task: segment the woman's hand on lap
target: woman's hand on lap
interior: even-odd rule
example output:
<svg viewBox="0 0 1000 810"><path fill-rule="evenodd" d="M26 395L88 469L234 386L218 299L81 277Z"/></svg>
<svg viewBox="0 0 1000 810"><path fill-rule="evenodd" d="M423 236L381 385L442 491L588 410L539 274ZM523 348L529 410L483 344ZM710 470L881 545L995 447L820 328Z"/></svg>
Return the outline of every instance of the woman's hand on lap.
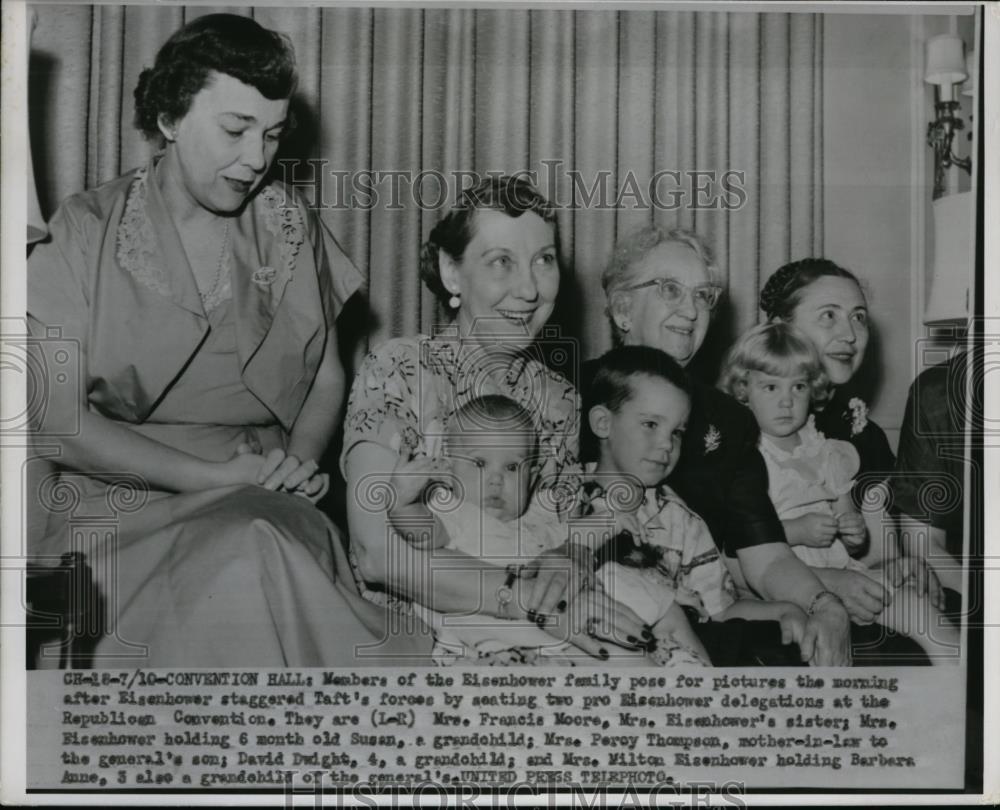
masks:
<svg viewBox="0 0 1000 810"><path fill-rule="evenodd" d="M326 473L316 473L295 489L293 494L307 498L312 503L317 503L328 493L330 486L330 476Z"/></svg>
<svg viewBox="0 0 1000 810"><path fill-rule="evenodd" d="M860 572L844 569L814 569L824 584L840 598L848 612L852 621L864 624L872 623L882 611L892 600L892 594L875 580Z"/></svg>
<svg viewBox="0 0 1000 810"><path fill-rule="evenodd" d="M250 485L257 485L259 474L265 461L265 457L257 453L253 453L248 445L241 444L237 449L233 457L226 461L212 464L212 478L215 486Z"/></svg>
<svg viewBox="0 0 1000 810"><path fill-rule="evenodd" d="M802 658L812 666L850 666L852 662L850 638L850 617L845 607L836 600L830 598L817 608L812 615L808 616L804 637L799 644Z"/></svg>
<svg viewBox="0 0 1000 810"><path fill-rule="evenodd" d="M565 611L570 598L582 590L589 590L594 584L594 556L590 549L580 544L568 543L538 555L523 567L521 577L531 583L524 590L524 607L530 616L537 613L543 616Z"/></svg>
<svg viewBox="0 0 1000 810"><path fill-rule="evenodd" d="M568 600L565 610L560 612L556 618L546 621L544 615L539 615L539 626L560 641L568 641L588 653L602 660L608 660L613 653L613 646L634 650L643 648L652 638L652 632L631 609L614 600L599 587L582 590Z"/></svg>
<svg viewBox="0 0 1000 810"><path fill-rule="evenodd" d="M264 463L259 471L256 483L264 488L274 491L281 489L288 491L292 491L311 478L318 470L318 465L315 460L301 461L297 456L287 453L280 448L273 448L264 458Z"/></svg>
<svg viewBox="0 0 1000 810"><path fill-rule="evenodd" d="M943 609L945 602L944 592L938 576L922 557L903 556L892 559L886 562L884 568L888 581L894 587L898 587L907 582L913 582L918 593L927 595L932 605L939 609Z"/></svg>
<svg viewBox="0 0 1000 810"><path fill-rule="evenodd" d="M329 474L318 472L318 464L312 460L301 462L294 456L288 455L278 447L265 455L254 453L248 444L239 444L232 459L217 466L222 470L223 485L238 484L255 484L274 491L279 490L305 497L313 503L318 502L329 491Z"/></svg>

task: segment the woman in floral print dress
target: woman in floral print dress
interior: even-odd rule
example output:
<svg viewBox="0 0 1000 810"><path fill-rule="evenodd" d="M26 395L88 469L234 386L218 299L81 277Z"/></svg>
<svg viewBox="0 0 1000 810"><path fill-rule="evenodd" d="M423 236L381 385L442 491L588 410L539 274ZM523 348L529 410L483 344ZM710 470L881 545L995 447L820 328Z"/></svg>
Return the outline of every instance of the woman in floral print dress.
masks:
<svg viewBox="0 0 1000 810"><path fill-rule="evenodd" d="M449 472L442 456L442 441L456 411L473 398L497 393L513 399L533 416L538 440L529 511L546 520L565 518L575 504L580 469L577 460L579 400L574 386L544 363L538 338L552 311L559 288L558 233L554 208L524 179L492 177L466 190L450 213L434 228L422 252L422 274L425 282L454 316L452 327L441 334L394 339L377 347L365 360L354 381L348 404L341 464L347 483L348 520L353 554L369 598L383 602L401 596L396 605L405 615L407 599L440 613L472 613L516 619L533 618L558 641L570 641L586 654L605 659L615 641L642 636L643 625L636 615L592 587L593 560L583 546L566 545L541 558L506 566L458 552L427 551L407 542L390 528L386 515L400 491L399 477L416 463L423 475L434 470L447 483ZM502 662L486 657L480 663L530 663L534 656L506 656Z"/></svg>

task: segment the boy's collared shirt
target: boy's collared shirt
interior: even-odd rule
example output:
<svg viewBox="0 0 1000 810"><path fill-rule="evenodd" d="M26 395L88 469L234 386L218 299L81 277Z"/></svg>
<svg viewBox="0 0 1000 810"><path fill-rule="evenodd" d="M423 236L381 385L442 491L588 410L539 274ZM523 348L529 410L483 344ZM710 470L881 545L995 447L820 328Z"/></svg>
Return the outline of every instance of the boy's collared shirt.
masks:
<svg viewBox="0 0 1000 810"><path fill-rule="evenodd" d="M706 524L666 483L647 489L635 513L646 534L646 541L658 558L654 567L644 568L648 576L657 578L667 587L674 588L677 602L696 608L704 619L718 615L736 600L736 588ZM598 482L589 481L583 486L578 514L583 518L606 515L612 520L613 514L606 491Z"/></svg>

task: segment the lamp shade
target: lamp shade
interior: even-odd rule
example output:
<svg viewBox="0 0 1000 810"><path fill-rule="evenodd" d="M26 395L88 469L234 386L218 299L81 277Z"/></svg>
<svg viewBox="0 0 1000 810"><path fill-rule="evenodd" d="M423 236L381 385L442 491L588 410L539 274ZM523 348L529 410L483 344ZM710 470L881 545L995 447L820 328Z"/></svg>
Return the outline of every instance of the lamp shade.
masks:
<svg viewBox="0 0 1000 810"><path fill-rule="evenodd" d="M952 34L943 34L929 38L926 43L925 82L943 86L962 82L967 78L966 65L963 40L959 36Z"/></svg>

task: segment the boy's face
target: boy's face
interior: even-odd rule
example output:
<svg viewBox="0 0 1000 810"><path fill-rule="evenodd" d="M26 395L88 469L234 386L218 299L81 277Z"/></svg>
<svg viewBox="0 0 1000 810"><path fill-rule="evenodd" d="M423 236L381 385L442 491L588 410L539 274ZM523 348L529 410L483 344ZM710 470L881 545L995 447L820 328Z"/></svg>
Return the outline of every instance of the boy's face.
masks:
<svg viewBox="0 0 1000 810"><path fill-rule="evenodd" d="M465 488L465 501L479 506L486 513L502 521L511 521L523 514L528 505L530 473L530 458L534 443L528 436L513 432L484 432L465 432L448 435L446 451L455 474Z"/></svg>
<svg viewBox="0 0 1000 810"><path fill-rule="evenodd" d="M601 440L600 465L602 471L634 475L647 487L655 486L668 477L680 458L682 435L687 423L690 410L690 399L683 391L661 378L635 374L629 381L633 395L615 412L600 405L590 410L591 427Z"/></svg>

